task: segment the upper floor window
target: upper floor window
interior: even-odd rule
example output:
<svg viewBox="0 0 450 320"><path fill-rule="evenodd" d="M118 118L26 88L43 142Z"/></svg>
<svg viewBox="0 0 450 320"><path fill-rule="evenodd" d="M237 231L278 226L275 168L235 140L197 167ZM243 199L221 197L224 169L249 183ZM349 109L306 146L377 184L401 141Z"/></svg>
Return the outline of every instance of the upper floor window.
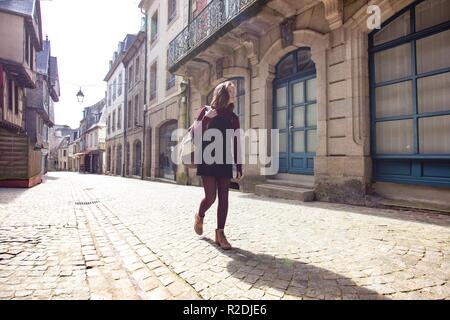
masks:
<svg viewBox="0 0 450 320"><path fill-rule="evenodd" d="M14 95L14 91L13 86L14 88L14 83L12 79L8 79L8 109L12 111L13 109Z"/></svg>
<svg viewBox="0 0 450 320"><path fill-rule="evenodd" d="M14 88L14 109L16 116L19 112L19 89L17 85L15 85Z"/></svg>
<svg viewBox="0 0 450 320"><path fill-rule="evenodd" d="M137 83L139 81L140 65L139 57L137 57L135 63L135 82Z"/></svg>
<svg viewBox="0 0 450 320"><path fill-rule="evenodd" d="M107 129L108 135L111 131L111 115L109 115L107 121Z"/></svg>
<svg viewBox="0 0 450 320"><path fill-rule="evenodd" d="M113 111L112 124L112 132L116 131L115 130L116 116L116 111Z"/></svg>
<svg viewBox="0 0 450 320"><path fill-rule="evenodd" d="M26 61L30 66L30 39L28 35L28 32L25 32L25 57Z"/></svg>
<svg viewBox="0 0 450 320"><path fill-rule="evenodd" d="M127 119L128 128L131 128L132 124L132 100L129 100L128 102Z"/></svg>
<svg viewBox="0 0 450 320"><path fill-rule="evenodd" d="M133 67L132 64L129 68L128 84L129 84L128 88L130 89L132 88L133 78Z"/></svg>
<svg viewBox="0 0 450 320"><path fill-rule="evenodd" d="M135 98L134 115L134 124L137 125L139 124L139 95L136 95Z"/></svg>
<svg viewBox="0 0 450 320"><path fill-rule="evenodd" d="M176 78L175 74L173 74L169 72L167 72L167 76L166 89L168 90L174 87L175 86L175 82Z"/></svg>
<svg viewBox="0 0 450 320"><path fill-rule="evenodd" d="M112 89L110 84L108 87L108 106L112 105L111 104L112 96Z"/></svg>
<svg viewBox="0 0 450 320"><path fill-rule="evenodd" d="M169 23L176 17L177 11L177 1L175 0L168 0L168 23Z"/></svg>
<svg viewBox="0 0 450 320"><path fill-rule="evenodd" d="M156 11L152 17L151 20L151 40L152 44L157 38L158 32L158 11Z"/></svg>
<svg viewBox="0 0 450 320"><path fill-rule="evenodd" d="M118 114L117 129L119 130L121 129L122 115L122 108L120 105L118 108Z"/></svg>
<svg viewBox="0 0 450 320"><path fill-rule="evenodd" d="M157 64L156 62L151 66L150 71L150 100L152 100L156 98L157 94Z"/></svg>
<svg viewBox="0 0 450 320"><path fill-rule="evenodd" d="M113 101L117 100L116 99L117 86L117 82L118 81L114 80L113 85Z"/></svg>
<svg viewBox="0 0 450 320"><path fill-rule="evenodd" d="M120 97L122 93L122 84L123 80L122 77L123 79L122 73L119 74L118 83L118 96Z"/></svg>

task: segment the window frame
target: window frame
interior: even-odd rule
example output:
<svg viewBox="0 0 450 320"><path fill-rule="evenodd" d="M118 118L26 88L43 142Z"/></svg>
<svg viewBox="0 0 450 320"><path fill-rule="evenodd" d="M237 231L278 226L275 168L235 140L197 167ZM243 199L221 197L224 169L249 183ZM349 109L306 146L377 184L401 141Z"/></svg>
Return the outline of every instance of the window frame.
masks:
<svg viewBox="0 0 450 320"><path fill-rule="evenodd" d="M371 150L374 158L382 159L393 158L422 158L440 158L445 157L450 159L450 154L420 154L419 141L419 119L438 116L450 115L450 110L444 111L420 113L418 102L418 80L447 73L450 73L450 67L435 70L419 74L417 70L417 41L425 38L431 36L450 30L450 21L430 27L426 29L416 32L415 8L420 4L427 0L419 0L401 10L383 23L381 29L373 32L369 35L369 64L371 119L372 146ZM413 137L414 145L412 154L378 154L376 148L376 126L378 122L393 121L398 121L401 120L413 120ZM394 116L389 116L378 118L376 116L376 89L391 85L402 83L412 81L412 87L413 103L412 107L413 111L410 115ZM375 54L384 51L401 46L406 44L411 44L411 60L412 66L411 75L399 79L384 81L377 83L375 79ZM411 28L410 33L406 36L386 42L377 46L374 45L374 36L386 26L408 11L411 11Z"/></svg>
<svg viewBox="0 0 450 320"><path fill-rule="evenodd" d="M150 35L150 40L151 44L152 44L157 41L158 37L159 29L158 23L159 25L159 10L156 10L152 16L151 19L150 24L151 28ZM156 20L156 23L154 23L154 20Z"/></svg>
<svg viewBox="0 0 450 320"><path fill-rule="evenodd" d="M140 79L140 60L139 55L137 58L136 56L135 63L134 78L134 82L137 83Z"/></svg>
<svg viewBox="0 0 450 320"><path fill-rule="evenodd" d="M13 111L14 99L14 80L10 78L8 78L7 80L7 84L8 90L7 88L8 102L8 109L9 111Z"/></svg>
<svg viewBox="0 0 450 320"><path fill-rule="evenodd" d="M139 94L136 94L134 97L134 126L140 125L139 118L140 113L139 106Z"/></svg>
<svg viewBox="0 0 450 320"><path fill-rule="evenodd" d="M132 89L133 83L134 71L133 64L130 64L129 68L128 66L128 88L129 90Z"/></svg>
<svg viewBox="0 0 450 320"><path fill-rule="evenodd" d="M118 108L117 123L117 129L120 130L122 129L121 125L122 119L122 107L121 104Z"/></svg>
<svg viewBox="0 0 450 320"><path fill-rule="evenodd" d="M19 114L19 104L20 100L19 97L20 93L19 88L16 83L15 85L14 83L14 114L17 115Z"/></svg>
<svg viewBox="0 0 450 320"><path fill-rule="evenodd" d="M150 101L157 99L157 71L158 73L157 61L156 61L151 65L150 70L150 97L149 95Z"/></svg>
<svg viewBox="0 0 450 320"><path fill-rule="evenodd" d="M425 166L430 167L436 165L442 165L450 160L450 154L426 153L420 153L420 147L421 141L419 128L421 119L450 115L450 101L447 111L427 112L419 112L419 80L431 77L450 73L450 67L419 73L418 66L417 42L421 40L450 30L450 20L418 31L416 27L416 7L428 0L416 0L385 21L379 30L375 30L369 34L369 72L370 94L371 152L371 156L374 160L373 175L375 180L382 181L402 183L420 184L436 186L449 186L450 180L444 175L438 175L439 168L431 175L424 173ZM377 153L377 123L402 120L413 120L412 138L413 144L412 153ZM412 97L411 114L407 115L377 117L377 110L376 89L387 86L408 82L412 83ZM409 44L411 52L411 72L409 76L387 81L376 82L376 71L375 54L387 50ZM408 34L375 46L375 35L407 12L410 12L410 30ZM382 171L387 168L392 171Z"/></svg>
<svg viewBox="0 0 450 320"><path fill-rule="evenodd" d="M177 0L168 0L168 18L167 23L168 25L171 24L172 21L174 21L177 15L177 10L178 6L177 4Z"/></svg>
<svg viewBox="0 0 450 320"><path fill-rule="evenodd" d="M122 88L123 76L122 72L121 72L118 77L118 91L117 95L119 98L122 94Z"/></svg>
<svg viewBox="0 0 450 320"><path fill-rule="evenodd" d="M235 76L237 77L232 77L228 78L222 82L231 81L236 83L236 88L235 107L234 111L237 116L238 116L241 128L245 128L245 116L246 98L245 81L245 77L241 76ZM207 105L211 104L215 88L213 88L209 93L206 98ZM244 104L242 107L240 104L240 98L244 96ZM238 113L235 111L239 110L240 112Z"/></svg>

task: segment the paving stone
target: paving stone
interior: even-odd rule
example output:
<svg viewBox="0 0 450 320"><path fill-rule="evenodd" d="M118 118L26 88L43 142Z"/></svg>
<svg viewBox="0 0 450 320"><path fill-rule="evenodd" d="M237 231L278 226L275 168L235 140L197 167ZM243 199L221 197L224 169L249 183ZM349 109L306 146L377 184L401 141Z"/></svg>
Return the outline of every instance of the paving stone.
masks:
<svg viewBox="0 0 450 320"><path fill-rule="evenodd" d="M192 208L196 208L203 195L202 188L92 175L82 175L60 172L49 174L58 178L29 190L25 201L14 201L13 190L0 189L0 201L7 209L0 211L0 293L5 292L5 299L11 299L11 292L33 290L33 295L22 297L47 299L49 290L60 290L52 299L85 299L90 298L137 299L150 297L136 292L153 292L151 297L168 299L187 297L198 297L199 291L205 299L261 299L266 294L266 298L299 299L446 299L450 298L448 270L450 266L448 230L450 217L419 212L374 209L316 202L306 206L300 203L274 200L231 192L230 197L230 210L226 233L235 249L225 252L208 240L214 237L215 222L213 210L207 213L212 218L205 221L205 238L199 238L192 232ZM105 199L95 206L73 206L74 201ZM157 277L178 279L163 286ZM145 264L149 271L145 275L139 271Z"/></svg>

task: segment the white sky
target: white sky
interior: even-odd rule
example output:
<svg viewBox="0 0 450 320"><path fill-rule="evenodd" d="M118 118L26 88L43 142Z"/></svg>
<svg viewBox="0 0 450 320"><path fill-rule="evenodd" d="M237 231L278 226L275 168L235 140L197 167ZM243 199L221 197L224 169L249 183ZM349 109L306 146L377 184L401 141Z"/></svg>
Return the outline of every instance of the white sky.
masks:
<svg viewBox="0 0 450 320"><path fill-rule="evenodd" d="M52 56L58 57L58 63L61 91L60 101L55 105L55 123L62 125L68 125L73 128L77 128L82 117L82 110L86 107L94 104L104 97L106 85L103 80L109 68L109 61L117 48L118 42L123 40L127 33L137 33L140 27L142 14L138 6L140 0L41 0L41 5L43 29L43 36L48 35L51 44ZM81 106L75 97L81 85L85 98L84 102Z"/></svg>

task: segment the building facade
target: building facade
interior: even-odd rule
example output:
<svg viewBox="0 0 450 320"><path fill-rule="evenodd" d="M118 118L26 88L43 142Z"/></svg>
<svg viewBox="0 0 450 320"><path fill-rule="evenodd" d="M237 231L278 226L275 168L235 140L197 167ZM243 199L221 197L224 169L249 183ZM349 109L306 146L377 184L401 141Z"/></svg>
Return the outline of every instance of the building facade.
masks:
<svg viewBox="0 0 450 320"><path fill-rule="evenodd" d="M187 101L185 95L185 91L182 87L184 83L182 78L168 71L169 42L181 31L188 21L188 1L173 0L169 1L142 0L139 6L146 13L147 27L147 72L146 101L147 109L145 119L145 155L144 174L146 178L164 178L174 181L186 181L186 176L183 168L179 168L172 162L171 154L176 144L170 137L174 129L187 127Z"/></svg>
<svg viewBox="0 0 450 320"><path fill-rule="evenodd" d="M60 125L56 124L49 129L49 144L48 167L48 171L57 171L59 166L58 161L58 148L63 138L67 136L71 136L74 132L78 132L78 130L72 130L69 126L65 125Z"/></svg>
<svg viewBox="0 0 450 320"><path fill-rule="evenodd" d="M106 165L106 173L114 175L123 175L124 169L124 120L124 111L126 102L125 97L126 86L125 75L126 71L122 60L128 49L132 44L137 36L129 34L118 45L118 50L113 54L113 58L110 62L109 66L109 70L104 80L107 84L106 111L106 122L107 126L106 141L107 158Z"/></svg>
<svg viewBox="0 0 450 320"><path fill-rule="evenodd" d="M106 118L105 107L103 107L100 112L98 120L93 125L89 127L85 133L84 137L86 148L87 155L86 164L86 171L90 173L97 174L102 174L105 172L106 160ZM101 104L104 105L104 102Z"/></svg>
<svg viewBox="0 0 450 320"><path fill-rule="evenodd" d="M68 166L72 172L79 172L80 166L79 167L80 161L80 148L81 140L79 137L79 132L78 130L74 130L70 136L68 147L68 162L69 162Z"/></svg>
<svg viewBox="0 0 450 320"><path fill-rule="evenodd" d="M25 88L36 89L36 53L42 50L43 43L42 34L40 4L39 0L25 0L23 1L0 1L0 43L5 44L0 46L0 186L7 187L32 187L42 181L41 150L30 139L26 132L25 122L26 118L26 109Z"/></svg>
<svg viewBox="0 0 450 320"><path fill-rule="evenodd" d="M99 144L100 139L105 143L105 138L102 129L106 124L104 119L106 118L106 97L92 106L86 107L83 111L83 117L79 125L80 150L76 155L79 159L79 168L80 172L95 173L103 173L103 148L105 148L105 144ZM94 133L98 134L95 138Z"/></svg>
<svg viewBox="0 0 450 320"><path fill-rule="evenodd" d="M57 149L58 162L57 169L59 171L71 171L69 159L69 147L70 135L64 137L63 138L59 145Z"/></svg>
<svg viewBox="0 0 450 320"><path fill-rule="evenodd" d="M250 158L271 152L270 144L265 150L250 150L246 144L246 161L241 187L243 191L276 193L280 185L315 196L317 200L364 205L369 203L372 195L401 200L409 197L438 204L448 203L450 196L450 100L449 94L450 64L450 0L404 0L392 1L376 0L368 2L364 0L276 0L192 1L186 6L189 18L183 29L169 44L169 71L190 79L189 123L193 122L200 106L208 103L213 87L226 80L236 81L239 97L235 111L241 119L241 126L246 129L279 129L279 152L272 157L272 163L279 161L278 175L262 175L260 170L267 165L257 162L249 165ZM373 23L379 12L382 24L379 31ZM195 184L195 171L190 170L189 175Z"/></svg>
<svg viewBox="0 0 450 320"><path fill-rule="evenodd" d="M41 159L36 158L37 165L41 164L41 169L42 175L46 174L48 170L49 144L49 130L54 124L54 104L59 101L60 91L58 71L57 58L51 56L51 47L50 42L47 37L43 44L43 50L36 54L36 70L37 76L35 89L26 89L25 93L26 101L26 131L32 145L34 145L36 150L40 150L41 155Z"/></svg>
<svg viewBox="0 0 450 320"><path fill-rule="evenodd" d="M123 63L126 71L125 78L126 85L125 94L126 103L125 106L124 123L125 169L124 175L128 177L136 177L143 178L144 144L145 139L144 134L144 116L145 94L145 58L146 50L145 45L146 35L145 31L140 31L132 44L128 49L123 59Z"/></svg>

